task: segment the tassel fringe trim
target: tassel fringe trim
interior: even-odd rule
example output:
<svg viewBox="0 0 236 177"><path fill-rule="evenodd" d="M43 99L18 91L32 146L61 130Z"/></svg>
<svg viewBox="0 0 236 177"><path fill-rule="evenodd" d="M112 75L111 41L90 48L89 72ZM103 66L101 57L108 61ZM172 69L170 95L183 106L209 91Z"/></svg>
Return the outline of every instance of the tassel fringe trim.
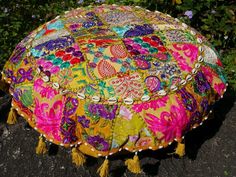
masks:
<svg viewBox="0 0 236 177"><path fill-rule="evenodd" d="M132 173L136 173L137 174L141 173L140 162L138 156L139 155L136 155L132 158L134 159L129 159L125 161L125 165L127 166L128 170L132 172Z"/></svg>
<svg viewBox="0 0 236 177"><path fill-rule="evenodd" d="M178 142L178 144L176 148L175 153L176 154L180 157L183 157L185 154L185 144L184 143Z"/></svg>
<svg viewBox="0 0 236 177"><path fill-rule="evenodd" d="M36 154L45 154L47 151L46 144L43 140L43 138L41 135L39 138L38 146L37 144L36 150Z"/></svg>
<svg viewBox="0 0 236 177"><path fill-rule="evenodd" d="M84 155L75 147L72 149L72 155L71 153L72 157L72 162L78 166L78 167L82 165L86 162L86 159Z"/></svg>
<svg viewBox="0 0 236 177"><path fill-rule="evenodd" d="M13 108L11 108L11 109L8 116L7 123L11 125L16 123L17 121L17 113L15 109Z"/></svg>
<svg viewBox="0 0 236 177"><path fill-rule="evenodd" d="M105 160L101 166L97 171L98 174L99 172L100 177L108 177L109 169L109 163L108 159L105 159Z"/></svg>

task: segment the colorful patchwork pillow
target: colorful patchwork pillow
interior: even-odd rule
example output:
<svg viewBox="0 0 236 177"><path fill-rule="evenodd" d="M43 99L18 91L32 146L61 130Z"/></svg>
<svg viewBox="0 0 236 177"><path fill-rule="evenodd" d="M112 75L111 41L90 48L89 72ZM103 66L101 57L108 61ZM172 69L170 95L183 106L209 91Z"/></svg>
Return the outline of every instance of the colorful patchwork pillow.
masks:
<svg viewBox="0 0 236 177"><path fill-rule="evenodd" d="M125 162L129 170L135 173L141 173L138 156L138 152L148 149L156 150L166 147L174 141L178 142L176 152L180 156L184 155L184 148L183 137L190 130L202 124L207 118L215 101L222 97L226 89L227 84L222 72L222 66L217 53L201 34L180 21L158 11L154 12L137 7L109 5L103 5L94 7L77 8L44 24L32 32L18 44L2 72L2 80L10 84L9 92L12 96L12 108L8 118L8 123L12 124L16 122L16 113L22 116L34 129L40 133L39 143L36 149L37 154L46 153L46 145L44 139L59 145L72 148L72 160L77 165L82 165L85 161L84 154L96 157L105 156L105 161L99 169L100 176L108 176L108 158L119 151L124 150L134 153L134 158Z"/></svg>

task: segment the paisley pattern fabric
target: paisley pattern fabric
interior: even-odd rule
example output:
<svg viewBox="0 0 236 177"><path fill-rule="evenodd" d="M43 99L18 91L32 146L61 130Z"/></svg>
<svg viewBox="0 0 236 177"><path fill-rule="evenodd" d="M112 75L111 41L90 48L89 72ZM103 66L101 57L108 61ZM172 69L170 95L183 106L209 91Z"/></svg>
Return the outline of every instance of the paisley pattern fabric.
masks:
<svg viewBox="0 0 236 177"><path fill-rule="evenodd" d="M117 152L123 148L131 152L148 149L156 149L164 147L175 140L180 140L184 134L202 123L207 117L214 102L223 95L226 89L226 82L219 56L213 47L209 45L205 38L195 30L175 19L159 12L153 12L137 7L101 5L102 6L78 8L68 12L44 24L32 32L22 41L18 44L2 72L3 79L10 84L10 91L13 96L13 107L38 131L52 142L64 146L71 146L79 144L84 147L80 150L88 155L99 156L106 156Z"/></svg>

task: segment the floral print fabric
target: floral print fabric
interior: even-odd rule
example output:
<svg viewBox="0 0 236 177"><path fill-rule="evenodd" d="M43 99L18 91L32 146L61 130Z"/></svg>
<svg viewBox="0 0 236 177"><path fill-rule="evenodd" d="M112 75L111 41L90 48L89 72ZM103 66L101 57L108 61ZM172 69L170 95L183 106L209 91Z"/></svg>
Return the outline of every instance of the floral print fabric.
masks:
<svg viewBox="0 0 236 177"><path fill-rule="evenodd" d="M199 125L209 113L214 102L224 94L226 87L226 80L223 74L223 69L218 55L202 35L173 18L159 12L154 13L141 8L125 6L118 6L103 5L95 7L87 7L73 10L43 25L34 31L17 45L12 55L3 70L3 78L10 83L10 91L13 96L13 105L24 118L38 131L51 141L59 145L67 146L79 144L83 153L95 156L105 156L117 152L121 149L132 151L137 151L141 149L156 149L167 145L174 140L180 140L186 132Z"/></svg>

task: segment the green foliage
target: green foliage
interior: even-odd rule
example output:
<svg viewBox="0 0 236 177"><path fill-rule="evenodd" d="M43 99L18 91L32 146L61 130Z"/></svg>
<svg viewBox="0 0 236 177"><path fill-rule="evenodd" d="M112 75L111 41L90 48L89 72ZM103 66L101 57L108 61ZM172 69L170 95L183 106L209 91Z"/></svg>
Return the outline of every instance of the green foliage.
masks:
<svg viewBox="0 0 236 177"><path fill-rule="evenodd" d="M222 54L222 62L224 66L225 70L226 74L227 72L228 81L233 88L236 89L236 50L230 49L232 50L226 51L225 50Z"/></svg>
<svg viewBox="0 0 236 177"><path fill-rule="evenodd" d="M234 0L182 0L182 4L180 0L119 0L121 1L113 0L8 0L0 0L0 70L3 66L3 65L10 55L17 43L38 26L55 17L62 12L81 6L86 6L92 4L99 4L104 2L110 4L136 5L153 10L158 10L178 18L196 29L208 38L208 39L219 52L220 49L223 53L223 62L225 65L229 80L236 88L235 73L231 73L233 69L235 72L235 60L236 54L235 50L236 38L236 5ZM189 10L192 14L192 18L185 13Z"/></svg>

